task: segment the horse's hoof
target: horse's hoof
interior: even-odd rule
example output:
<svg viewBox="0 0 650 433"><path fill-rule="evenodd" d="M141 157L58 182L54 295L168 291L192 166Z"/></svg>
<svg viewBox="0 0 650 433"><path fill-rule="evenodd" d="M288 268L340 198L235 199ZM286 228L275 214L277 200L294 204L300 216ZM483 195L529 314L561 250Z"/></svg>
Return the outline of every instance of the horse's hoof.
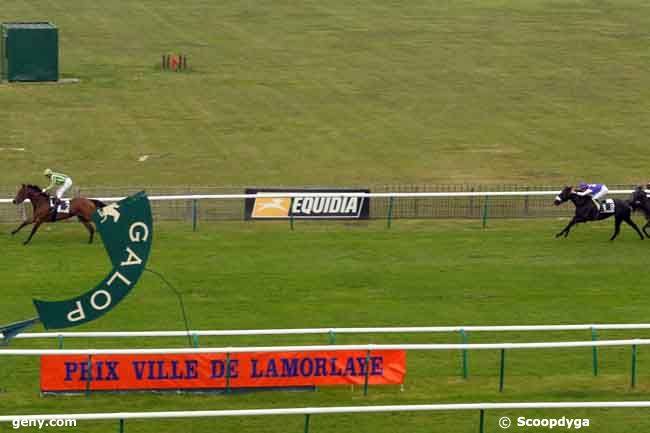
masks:
<svg viewBox="0 0 650 433"><path fill-rule="evenodd" d="M24 242L23 243L24 247L25 246L29 244L29 243L30 242L26 241Z"/></svg>

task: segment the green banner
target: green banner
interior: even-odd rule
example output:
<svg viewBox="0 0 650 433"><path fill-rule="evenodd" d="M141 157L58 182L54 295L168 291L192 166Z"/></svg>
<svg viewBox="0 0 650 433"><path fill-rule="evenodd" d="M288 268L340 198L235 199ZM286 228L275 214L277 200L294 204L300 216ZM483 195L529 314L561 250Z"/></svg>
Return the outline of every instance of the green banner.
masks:
<svg viewBox="0 0 650 433"><path fill-rule="evenodd" d="M99 232L112 264L113 269L96 287L77 297L68 300L51 302L38 300L33 301L42 322L47 329L65 328L80 325L96 319L112 309L133 289L145 268L150 252L153 233L152 216L148 198L144 192L141 192L122 200L99 209L93 214L93 220Z"/></svg>

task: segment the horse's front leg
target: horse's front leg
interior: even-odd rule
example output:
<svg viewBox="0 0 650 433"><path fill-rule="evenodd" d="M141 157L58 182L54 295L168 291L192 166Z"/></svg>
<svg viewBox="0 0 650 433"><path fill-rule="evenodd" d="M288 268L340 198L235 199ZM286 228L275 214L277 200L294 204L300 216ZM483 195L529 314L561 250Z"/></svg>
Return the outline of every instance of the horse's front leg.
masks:
<svg viewBox="0 0 650 433"><path fill-rule="evenodd" d="M23 242L23 245L27 245L31 240L34 235L42 223L44 221L40 220L37 220L39 221L34 222L34 225L30 234L27 240Z"/></svg>
<svg viewBox="0 0 650 433"><path fill-rule="evenodd" d="M16 234L18 232L24 227L30 224L32 224L32 221L23 221L23 222L21 225L11 232L11 234L12 236Z"/></svg>
<svg viewBox="0 0 650 433"><path fill-rule="evenodd" d="M647 228L650 227L650 220L643 226L642 230L645 234L647 238L650 238L650 234L648 233Z"/></svg>
<svg viewBox="0 0 650 433"><path fill-rule="evenodd" d="M574 216L570 222L568 224L563 230L556 234L556 238L558 238L564 235L564 237L567 237L572 226L576 224L577 222L577 218Z"/></svg>

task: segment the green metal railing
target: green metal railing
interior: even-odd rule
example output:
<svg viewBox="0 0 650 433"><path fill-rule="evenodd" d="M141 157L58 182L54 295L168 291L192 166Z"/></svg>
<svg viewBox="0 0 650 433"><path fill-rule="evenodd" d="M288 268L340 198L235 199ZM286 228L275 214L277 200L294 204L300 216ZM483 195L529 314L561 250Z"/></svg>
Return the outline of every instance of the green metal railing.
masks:
<svg viewBox="0 0 650 433"><path fill-rule="evenodd" d="M479 219L485 227L490 219L501 218L529 218L570 216L573 212L572 205L553 206L553 197L547 196L525 195L526 192L559 190L560 186L546 185L532 186L510 185L377 185L365 186L373 193L392 193L437 192L443 193L482 192L521 192L520 196L407 198L399 197L370 198L370 219L385 219L389 229L397 219ZM193 231L197 231L200 221L244 220L244 199L233 200L213 199L200 200L188 198L184 199L152 202L152 210L157 220L186 221L190 223ZM124 196L145 189L150 196L161 195L178 195L187 196L205 194L242 194L246 188L242 187L138 187L128 188L84 187L76 189L72 195L91 197ZM0 199L5 199L0 204L0 223L15 223L29 216L32 206L15 206L9 201L15 194L15 188L0 188ZM634 185L609 185L611 191L632 189ZM290 226L294 229L294 222L290 220Z"/></svg>

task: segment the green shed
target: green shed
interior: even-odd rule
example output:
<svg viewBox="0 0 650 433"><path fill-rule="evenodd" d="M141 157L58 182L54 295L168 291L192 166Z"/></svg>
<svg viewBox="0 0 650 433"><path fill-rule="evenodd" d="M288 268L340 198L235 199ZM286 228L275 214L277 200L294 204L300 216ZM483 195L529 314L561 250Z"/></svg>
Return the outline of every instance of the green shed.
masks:
<svg viewBox="0 0 650 433"><path fill-rule="evenodd" d="M14 81L58 81L59 77L58 56L58 30L56 26L47 22L38 22L34 23L0 23L0 76L3 80Z"/></svg>

